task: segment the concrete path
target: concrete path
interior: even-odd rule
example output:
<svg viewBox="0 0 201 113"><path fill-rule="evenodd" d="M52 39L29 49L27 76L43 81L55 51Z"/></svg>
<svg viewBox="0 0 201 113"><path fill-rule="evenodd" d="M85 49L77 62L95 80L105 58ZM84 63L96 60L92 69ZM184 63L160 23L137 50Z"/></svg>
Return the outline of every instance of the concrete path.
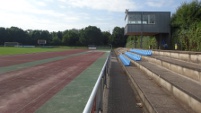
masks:
<svg viewBox="0 0 201 113"><path fill-rule="evenodd" d="M136 106L137 101L136 99L136 95L135 95L133 90L129 83L127 75L125 74L114 53L112 53L111 60L111 67L110 71L108 89L106 89L105 94L104 104L104 108L103 112L106 113L142 113L142 109Z"/></svg>

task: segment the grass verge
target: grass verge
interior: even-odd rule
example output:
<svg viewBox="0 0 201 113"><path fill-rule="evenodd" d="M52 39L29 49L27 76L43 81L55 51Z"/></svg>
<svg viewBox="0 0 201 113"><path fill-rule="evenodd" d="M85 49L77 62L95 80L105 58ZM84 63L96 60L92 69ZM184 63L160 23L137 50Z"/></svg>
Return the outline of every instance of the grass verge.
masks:
<svg viewBox="0 0 201 113"><path fill-rule="evenodd" d="M72 49L77 49L73 47L74 48L70 47L61 47L47 48L43 47L29 48L14 47L0 47L0 56L5 55L9 55L24 54L34 53L45 52L49 52L58 51L62 51Z"/></svg>

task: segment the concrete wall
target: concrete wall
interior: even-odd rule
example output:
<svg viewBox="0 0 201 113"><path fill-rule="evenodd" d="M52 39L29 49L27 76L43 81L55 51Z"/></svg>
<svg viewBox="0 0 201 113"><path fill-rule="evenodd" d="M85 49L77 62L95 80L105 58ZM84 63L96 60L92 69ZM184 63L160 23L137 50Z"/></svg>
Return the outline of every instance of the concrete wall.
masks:
<svg viewBox="0 0 201 113"><path fill-rule="evenodd" d="M148 60L148 61L162 66L170 70L185 76L190 78L199 82L201 82L201 72L197 70L191 69L185 67L179 66L181 65L172 64L168 62L163 61L150 57L142 57L142 59Z"/></svg>

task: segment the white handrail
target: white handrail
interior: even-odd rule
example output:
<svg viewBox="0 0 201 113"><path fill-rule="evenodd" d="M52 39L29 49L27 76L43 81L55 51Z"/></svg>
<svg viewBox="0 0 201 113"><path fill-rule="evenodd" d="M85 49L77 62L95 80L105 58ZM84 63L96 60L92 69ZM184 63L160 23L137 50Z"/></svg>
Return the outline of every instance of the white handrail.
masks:
<svg viewBox="0 0 201 113"><path fill-rule="evenodd" d="M95 97L100 84L103 73L106 68L105 69L106 66L110 55L109 55L106 60L102 69L100 73L96 83L89 98L87 103L83 111L83 113L91 113L92 108L94 100Z"/></svg>

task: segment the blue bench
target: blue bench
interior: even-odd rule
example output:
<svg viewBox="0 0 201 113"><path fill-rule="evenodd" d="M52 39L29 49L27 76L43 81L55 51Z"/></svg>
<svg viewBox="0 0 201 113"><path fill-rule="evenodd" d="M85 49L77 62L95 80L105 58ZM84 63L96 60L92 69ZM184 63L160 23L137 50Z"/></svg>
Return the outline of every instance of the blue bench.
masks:
<svg viewBox="0 0 201 113"><path fill-rule="evenodd" d="M125 52L124 54L130 58L131 59L136 61L140 61L141 60L141 56L136 54L134 54L130 52Z"/></svg>
<svg viewBox="0 0 201 113"><path fill-rule="evenodd" d="M119 54L119 57L124 66L129 66L130 64L130 60L125 57L125 56L121 54L120 56Z"/></svg>
<svg viewBox="0 0 201 113"><path fill-rule="evenodd" d="M148 50L134 49L130 49L130 52L132 52L142 55L147 56L151 56L152 54L152 50Z"/></svg>

